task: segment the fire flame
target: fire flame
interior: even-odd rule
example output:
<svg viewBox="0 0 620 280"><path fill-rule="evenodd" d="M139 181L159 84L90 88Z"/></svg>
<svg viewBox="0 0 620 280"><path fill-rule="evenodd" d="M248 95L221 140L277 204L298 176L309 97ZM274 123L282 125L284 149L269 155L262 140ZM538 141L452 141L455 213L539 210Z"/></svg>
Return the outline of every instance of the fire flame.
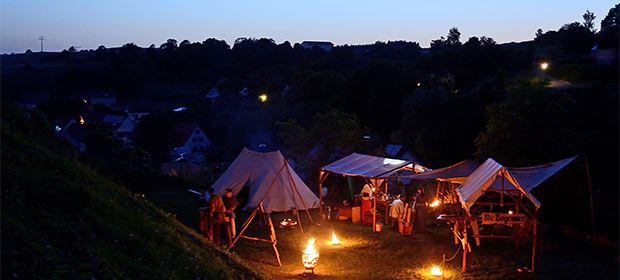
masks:
<svg viewBox="0 0 620 280"><path fill-rule="evenodd" d="M440 203L440 201L439 200L435 200L432 204L429 205L432 207L437 207Z"/></svg>
<svg viewBox="0 0 620 280"><path fill-rule="evenodd" d="M85 124L85 121L83 117L81 115L80 118L80 124L83 125Z"/></svg>
<svg viewBox="0 0 620 280"><path fill-rule="evenodd" d="M444 274L441 271L439 267L435 266L434 265L431 269L431 274L435 276L441 276Z"/></svg>
<svg viewBox="0 0 620 280"><path fill-rule="evenodd" d="M335 232L332 232L332 245L339 245L341 244L338 238L336 237Z"/></svg>
<svg viewBox="0 0 620 280"><path fill-rule="evenodd" d="M307 244L306 248L303 252L302 259L303 264L306 269L313 269L316 265L319 255L319 254L314 247L315 239L316 238L310 238Z"/></svg>

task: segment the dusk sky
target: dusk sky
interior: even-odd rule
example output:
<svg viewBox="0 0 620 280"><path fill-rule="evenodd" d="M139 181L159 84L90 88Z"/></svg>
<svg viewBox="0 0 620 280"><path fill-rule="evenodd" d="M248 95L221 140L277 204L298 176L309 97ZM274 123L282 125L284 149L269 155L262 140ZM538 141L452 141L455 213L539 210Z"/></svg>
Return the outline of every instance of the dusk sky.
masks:
<svg viewBox="0 0 620 280"><path fill-rule="evenodd" d="M365 44L383 41L405 40L419 42L422 47L428 47L431 41L447 34L450 27L459 27L462 42L473 36L487 36L499 43L532 40L535 32L540 27L543 31L556 30L564 24L577 21L582 22L582 15L587 9L595 13L596 28L600 29L600 22L616 2L603 0L591 1L560 0L556 1L353 1L346 0L282 1L267 0L263 1L179 1L141 0L137 1L1 0L0 53L40 51L39 35L45 36L44 49L48 51L60 51L76 45L83 49L94 49L101 45L108 47L117 47L129 42L145 47L154 44L158 46L167 39L202 41L211 37L226 40L231 47L235 39L240 37L271 38L278 43L288 40L292 44L306 40L330 41L337 45L348 44Z"/></svg>

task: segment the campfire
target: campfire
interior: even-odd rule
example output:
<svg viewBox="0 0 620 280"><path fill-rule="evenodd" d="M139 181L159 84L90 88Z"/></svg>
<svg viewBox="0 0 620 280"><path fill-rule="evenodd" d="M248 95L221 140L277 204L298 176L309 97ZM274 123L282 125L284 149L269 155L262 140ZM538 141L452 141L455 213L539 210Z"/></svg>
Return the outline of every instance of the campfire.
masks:
<svg viewBox="0 0 620 280"><path fill-rule="evenodd" d="M431 269L431 274L434 276L441 276L444 274L442 273L440 268L436 266L433 266Z"/></svg>
<svg viewBox="0 0 620 280"><path fill-rule="evenodd" d="M435 200L434 202L430 204L431 207L435 207L439 206L440 202L439 200Z"/></svg>
<svg viewBox="0 0 620 280"><path fill-rule="evenodd" d="M302 260L304 267L307 270L311 270L313 274L314 273L314 269L318 260L319 254L314 247L315 239L316 238L310 238L307 244L306 248L303 252L302 256Z"/></svg>
<svg viewBox="0 0 620 280"><path fill-rule="evenodd" d="M335 232L332 232L332 245L336 246L341 245L341 244L338 238L336 237Z"/></svg>
<svg viewBox="0 0 620 280"><path fill-rule="evenodd" d="M83 125L85 124L85 122L84 118L80 115L80 124Z"/></svg>

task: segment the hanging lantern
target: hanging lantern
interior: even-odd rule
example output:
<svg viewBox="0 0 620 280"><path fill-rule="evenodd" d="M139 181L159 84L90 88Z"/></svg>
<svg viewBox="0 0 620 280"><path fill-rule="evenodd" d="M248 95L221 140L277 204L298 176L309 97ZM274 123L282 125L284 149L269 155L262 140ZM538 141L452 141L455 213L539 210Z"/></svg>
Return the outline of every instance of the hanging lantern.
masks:
<svg viewBox="0 0 620 280"><path fill-rule="evenodd" d="M314 273L314 269L318 260L319 254L314 247L315 239L316 238L310 238L307 244L306 248L303 252L302 256L302 260L304 267L307 270L311 270L313 274Z"/></svg>

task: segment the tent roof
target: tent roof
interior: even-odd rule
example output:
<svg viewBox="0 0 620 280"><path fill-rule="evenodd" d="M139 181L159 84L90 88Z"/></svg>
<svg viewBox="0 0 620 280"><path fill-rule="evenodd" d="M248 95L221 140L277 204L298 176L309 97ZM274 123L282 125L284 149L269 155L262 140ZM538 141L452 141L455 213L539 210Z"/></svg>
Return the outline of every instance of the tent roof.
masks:
<svg viewBox="0 0 620 280"><path fill-rule="evenodd" d="M538 208L542 204L530 193L533 189L576 158L577 156L554 162L536 166L521 168L513 168L505 167L490 158L477 168L457 190L463 208L467 211L485 191L489 189L502 191L502 181L505 183L503 189L507 191L516 190L521 192Z"/></svg>
<svg viewBox="0 0 620 280"><path fill-rule="evenodd" d="M433 179L438 179L444 181L448 181L456 183L463 183L466 177L469 175L481 165L476 162L469 159L457 163L443 168L431 170L421 173L409 175L401 176L397 176L401 179L414 179L418 180Z"/></svg>
<svg viewBox="0 0 620 280"><path fill-rule="evenodd" d="M349 155L328 165L324 166L321 170L327 172L351 176L355 176L369 178L376 178L382 176L388 176L400 169L412 163L411 161L401 160L354 153Z"/></svg>
<svg viewBox="0 0 620 280"><path fill-rule="evenodd" d="M258 207L261 200L264 196L263 208L268 212L275 211L287 211L293 209L304 210L319 207L319 199L307 186L294 171L283 156L279 151L263 153L257 152L244 148L236 159L212 186L218 195L223 195L228 187L232 190L234 195L237 195L246 184L250 187L250 194L246 208L253 208ZM273 183L271 191L267 194L267 192ZM300 196L303 200L303 204L300 198ZM292 187L296 187L297 191Z"/></svg>

